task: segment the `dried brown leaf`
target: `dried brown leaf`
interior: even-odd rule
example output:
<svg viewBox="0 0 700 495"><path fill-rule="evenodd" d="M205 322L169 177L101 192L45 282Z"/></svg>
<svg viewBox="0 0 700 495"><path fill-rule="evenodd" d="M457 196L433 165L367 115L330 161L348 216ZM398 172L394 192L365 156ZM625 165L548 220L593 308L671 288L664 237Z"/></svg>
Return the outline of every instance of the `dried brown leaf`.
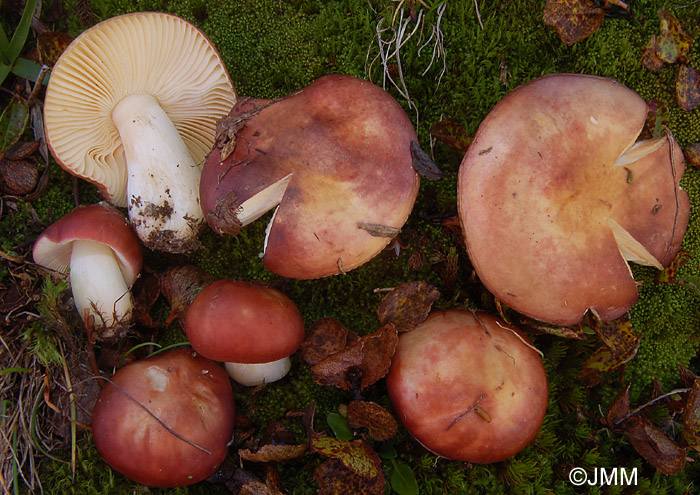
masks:
<svg viewBox="0 0 700 495"><path fill-rule="evenodd" d="M381 466L381 461L378 455L367 443L362 440L357 440L349 441L331 437L319 437L310 439L311 452L320 454L338 460L347 468L359 476L368 480L372 480L380 477L382 473Z"/></svg>
<svg viewBox="0 0 700 495"><path fill-rule="evenodd" d="M66 33L54 31L45 31L37 35L37 47L40 63L49 67L53 67L56 62L68 45L72 42L73 38Z"/></svg>
<svg viewBox="0 0 700 495"><path fill-rule="evenodd" d="M618 422L630 414L630 400L629 391L631 386L630 382L615 398L610 405L605 417L605 423L611 428L615 426L617 422Z"/></svg>
<svg viewBox="0 0 700 495"><path fill-rule="evenodd" d="M392 239L398 235L401 231L401 229L395 227L377 224L368 223L364 222L358 222L358 228L367 232L374 237L384 237Z"/></svg>
<svg viewBox="0 0 700 495"><path fill-rule="evenodd" d="M678 474L685 466L686 452L658 428L646 417L639 415L635 415L621 423L621 429L637 452L656 468L664 474Z"/></svg>
<svg viewBox="0 0 700 495"><path fill-rule="evenodd" d="M385 441L396 435L398 431L398 426L396 421L392 415L383 407L373 402L355 400L348 403L347 416L348 423L352 429L367 428L371 437L377 441Z"/></svg>
<svg viewBox="0 0 700 495"><path fill-rule="evenodd" d="M433 285L420 281L414 281L402 284L394 289L383 298L378 307L377 314L380 324L384 325L390 323L394 325L399 333L411 330L419 325L426 319L430 312L433 304L440 296L439 290Z"/></svg>
<svg viewBox="0 0 700 495"><path fill-rule="evenodd" d="M463 125L456 119L448 118L448 119L444 119L431 126L430 130L430 134L437 139L443 142L452 148L465 154L472 140L468 135Z"/></svg>
<svg viewBox="0 0 700 495"><path fill-rule="evenodd" d="M250 481L242 485L237 495L283 495L282 492L270 487L264 483L259 481Z"/></svg>
<svg viewBox="0 0 700 495"><path fill-rule="evenodd" d="M602 23L605 16L605 11L601 8L597 6L593 0L547 0L544 10L543 19L546 25L554 28L562 41L567 45L571 45L588 37L597 31Z"/></svg>
<svg viewBox="0 0 700 495"><path fill-rule="evenodd" d="M411 143L411 149L413 168L423 177L430 181L435 181L440 179L443 177L443 173L434 162L420 146L417 142L413 141Z"/></svg>
<svg viewBox="0 0 700 495"><path fill-rule="evenodd" d="M294 445L281 445L267 444L254 451L247 449L241 449L237 452L242 459L254 462L284 462L299 458L305 454L308 447L306 444Z"/></svg>
<svg viewBox="0 0 700 495"><path fill-rule="evenodd" d="M385 376L388 372L398 341L398 333L394 325L388 324L371 334L360 337L357 341L353 342L344 349L331 355L314 365L311 370L314 381L321 385L331 385L346 390L360 390L366 388Z"/></svg>
<svg viewBox="0 0 700 495"><path fill-rule="evenodd" d="M660 23L660 34L656 37L655 44L656 55L665 63L673 63L677 61L684 62L693 39L684 32L678 20L674 15L667 11L660 9L658 12Z"/></svg>
<svg viewBox="0 0 700 495"><path fill-rule="evenodd" d="M700 168L700 142L696 142L688 146L684 151L684 156L687 163L692 166L696 168Z"/></svg>
<svg viewBox="0 0 700 495"><path fill-rule="evenodd" d="M306 363L312 366L329 356L344 349L347 345L349 330L336 319L328 317L316 321L309 329L299 349L300 354Z"/></svg>
<svg viewBox="0 0 700 495"><path fill-rule="evenodd" d="M700 378L696 377L686 398L686 405L683 414L683 437L687 445L696 451L700 452Z"/></svg>
<svg viewBox="0 0 700 495"><path fill-rule="evenodd" d="M349 494L358 495L383 495L385 492L385 479L381 470L377 477L369 479L360 476L346 466L339 459L328 459L316 468L313 475L314 479L319 485L318 495L345 495Z"/></svg>
<svg viewBox="0 0 700 495"><path fill-rule="evenodd" d="M0 190L6 194L18 196L22 196L30 193L36 188L39 178L39 174L37 166L33 162L26 160L5 160L0 163Z"/></svg>
<svg viewBox="0 0 700 495"><path fill-rule="evenodd" d="M657 43L656 36L652 35L649 41L642 51L642 63L644 67L651 71L656 73L662 69L665 63L657 54Z"/></svg>
<svg viewBox="0 0 700 495"><path fill-rule="evenodd" d="M185 312L195 297L205 287L218 279L216 277L193 265L185 265L170 268L163 273L160 278L160 287L161 291L172 307L169 315L166 320L166 324L170 324L173 320L177 318L184 323Z"/></svg>
<svg viewBox="0 0 700 495"><path fill-rule="evenodd" d="M700 104L700 72L698 69L682 64L679 69L676 84L676 97L678 105L684 110L690 112Z"/></svg>

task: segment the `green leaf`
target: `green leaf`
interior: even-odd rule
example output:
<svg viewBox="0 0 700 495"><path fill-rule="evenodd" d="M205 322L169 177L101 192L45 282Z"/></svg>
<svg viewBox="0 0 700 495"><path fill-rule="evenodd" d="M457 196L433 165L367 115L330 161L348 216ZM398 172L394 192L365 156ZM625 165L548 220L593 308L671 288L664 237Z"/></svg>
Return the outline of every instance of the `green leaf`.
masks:
<svg viewBox="0 0 700 495"><path fill-rule="evenodd" d="M38 0L27 0L22 16L15 32L14 33L5 53L6 56L10 62L14 62L19 56L25 44L29 31L33 14Z"/></svg>
<svg viewBox="0 0 700 495"><path fill-rule="evenodd" d="M329 413L326 418L329 426L333 431L336 437L340 439L349 441L353 439L353 435L348 423L347 419L336 413Z"/></svg>
<svg viewBox="0 0 700 495"><path fill-rule="evenodd" d="M392 489L399 495L418 495L419 491L417 483L414 474L408 465L392 460L393 470L390 481Z"/></svg>
<svg viewBox="0 0 700 495"><path fill-rule="evenodd" d="M9 62L6 58L6 53L8 49L9 45L9 41L5 32L0 24L0 62L5 64L9 64Z"/></svg>
<svg viewBox="0 0 700 495"><path fill-rule="evenodd" d="M25 103L15 100L5 108L0 116L0 151L5 151L18 142L24 132L29 121L29 108Z"/></svg>
<svg viewBox="0 0 700 495"><path fill-rule="evenodd" d="M11 70L16 75L34 82L38 79L42 69L42 67L35 62L19 57L15 62ZM43 84L46 85L49 79L49 74L44 75Z"/></svg>
<svg viewBox="0 0 700 495"><path fill-rule="evenodd" d="M0 62L0 84L2 84L11 71L12 67L9 65Z"/></svg>

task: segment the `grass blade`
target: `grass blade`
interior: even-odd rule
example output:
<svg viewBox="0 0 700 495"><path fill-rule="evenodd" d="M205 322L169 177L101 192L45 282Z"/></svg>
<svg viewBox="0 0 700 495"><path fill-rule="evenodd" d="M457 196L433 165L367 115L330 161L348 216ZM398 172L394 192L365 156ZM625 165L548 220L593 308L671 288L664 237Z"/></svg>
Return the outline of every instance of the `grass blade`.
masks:
<svg viewBox="0 0 700 495"><path fill-rule="evenodd" d="M14 62L19 56L23 48L27 38L35 8L36 8L37 0L27 0L22 16L15 32L14 33L5 53L10 63Z"/></svg>

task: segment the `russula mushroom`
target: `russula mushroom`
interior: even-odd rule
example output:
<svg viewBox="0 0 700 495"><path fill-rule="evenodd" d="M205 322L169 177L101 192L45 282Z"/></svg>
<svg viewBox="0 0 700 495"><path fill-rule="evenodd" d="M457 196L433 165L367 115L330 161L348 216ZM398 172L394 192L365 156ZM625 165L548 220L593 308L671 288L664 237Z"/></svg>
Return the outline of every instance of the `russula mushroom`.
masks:
<svg viewBox="0 0 700 495"><path fill-rule="evenodd" d="M482 283L503 303L531 318L558 325L578 324L588 309L604 321L622 316L638 299L637 288L628 261L663 268L676 256L689 218L689 199L678 184L684 172L683 152L670 135L636 142L645 123L648 106L638 94L611 79L587 75L553 74L530 81L508 94L492 109L481 124L461 164L458 181L459 214L470 259Z"/></svg>
<svg viewBox="0 0 700 495"><path fill-rule="evenodd" d="M127 14L103 21L78 36L63 53L53 68L44 103L46 138L52 153L60 165L70 173L96 184L106 199L116 206L128 207L130 219L143 243L149 248L172 252L185 252L198 247L197 236L204 221L199 201L200 166L214 141L216 122L227 114L236 100L234 88L216 49L201 31L189 23L173 15L149 12Z"/></svg>
<svg viewBox="0 0 700 495"><path fill-rule="evenodd" d="M223 279L207 285L194 299L187 312L185 320L185 332L192 347L200 354L213 360L225 362L226 370L232 378L243 385L250 386L273 382L284 377L292 366L289 357L298 349L305 336L305 329L302 316L295 304L279 290L242 281Z"/></svg>
<svg viewBox="0 0 700 495"><path fill-rule="evenodd" d="M400 106L389 94L370 82L343 75L331 75L323 77L296 93L276 101L241 99L220 127L216 146L208 157L203 170L200 191L202 206L208 223L215 232L232 234L277 206L268 228L264 249L265 268L281 276L300 279L312 279L345 272L362 265L382 250L398 233L411 211L417 195L420 179L412 164L411 142L418 141L412 124Z"/></svg>
<svg viewBox="0 0 700 495"><path fill-rule="evenodd" d="M519 330L486 313L457 310L433 312L421 325L410 331L402 333L386 380L390 399L398 417L416 440L433 453L446 458L475 463L497 462L516 454L531 442L542 424L548 400L548 387L545 371L539 354Z"/></svg>
<svg viewBox="0 0 700 495"><path fill-rule="evenodd" d="M138 238L124 216L111 206L102 203L78 208L61 218L44 230L35 243L33 249L33 258L36 263L64 275L68 274L75 304L81 318L92 315L100 337L105 338L117 335L127 328L131 322L133 306L131 288L137 278L142 266L142 248Z"/></svg>
<svg viewBox="0 0 700 495"><path fill-rule="evenodd" d="M133 362L119 369L99 394L93 413L92 428L95 444L102 457L112 468L138 483L156 487L176 487L196 483L212 475L224 460L233 435L234 417L234 397L229 378L218 364L197 354L190 349L178 349Z"/></svg>

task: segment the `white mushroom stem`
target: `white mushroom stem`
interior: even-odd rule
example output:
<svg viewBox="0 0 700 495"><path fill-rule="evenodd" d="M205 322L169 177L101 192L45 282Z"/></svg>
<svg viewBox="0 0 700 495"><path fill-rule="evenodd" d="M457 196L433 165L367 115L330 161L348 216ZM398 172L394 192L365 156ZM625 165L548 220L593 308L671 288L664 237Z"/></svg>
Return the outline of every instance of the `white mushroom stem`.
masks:
<svg viewBox="0 0 700 495"><path fill-rule="evenodd" d="M230 377L242 385L247 386L255 386L263 384L267 384L281 379L288 373L291 368L291 361L288 356L276 361L265 363L253 364L235 363L229 362L225 363L226 370Z"/></svg>
<svg viewBox="0 0 700 495"><path fill-rule="evenodd" d="M86 240L77 240L73 242L70 264L70 281L75 305L82 319L86 310L95 317L95 326L99 328L110 328L117 324L128 324L131 320L133 305L131 292L124 279L112 249L104 244Z"/></svg>
<svg viewBox="0 0 700 495"><path fill-rule="evenodd" d="M196 239L204 219L199 200L199 185L201 172L169 117L154 96L138 94L125 97L112 110L112 120L121 137L127 162L127 197L129 217L138 235L147 247L165 251L180 252L191 250L196 243Z"/></svg>

